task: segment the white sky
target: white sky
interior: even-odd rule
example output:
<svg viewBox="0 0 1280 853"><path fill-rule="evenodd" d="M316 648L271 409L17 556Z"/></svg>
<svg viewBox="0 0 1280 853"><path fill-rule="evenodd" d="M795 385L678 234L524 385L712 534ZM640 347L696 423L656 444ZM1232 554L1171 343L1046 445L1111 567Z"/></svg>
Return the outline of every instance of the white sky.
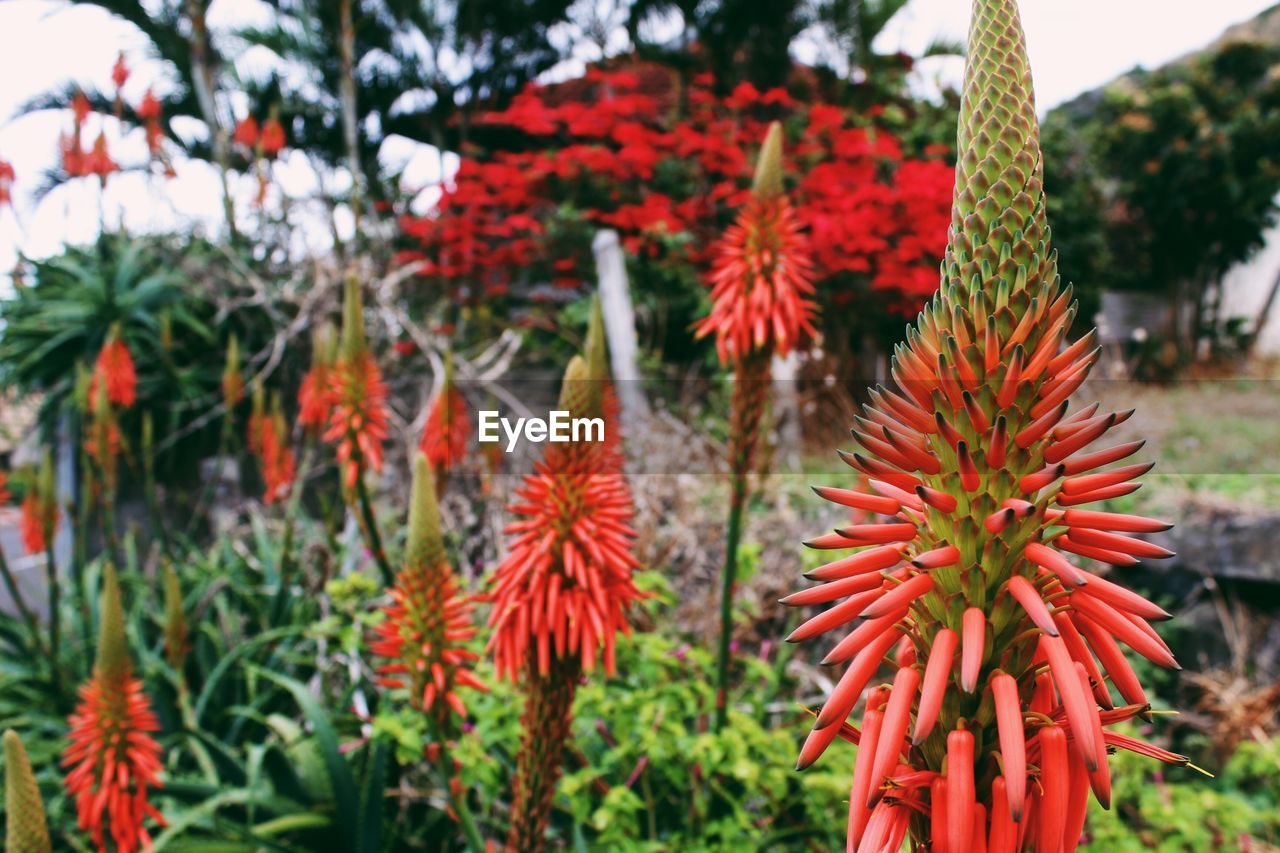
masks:
<svg viewBox="0 0 1280 853"><path fill-rule="evenodd" d="M47 0L6 0L0 6L0 157L13 163L17 175L14 209L0 210L0 291L4 290L19 249L34 257L54 253L63 243L88 241L97 231L100 211L110 227L122 220L132 230L209 228L220 219L220 196L214 171L199 163L178 162L178 178L169 181L138 175L112 177L101 204L96 182L84 178L51 194L35 206L31 194L42 173L56 163L58 134L69 126L69 116L49 113L14 119L15 110L23 102L68 80L110 92L110 68L122 49L133 72L125 89L126 99L136 104L149 84L164 90L163 68L146 59L147 41L138 31L98 9ZM1276 2L1270 0L1022 0L1022 11L1041 110L1110 80L1137 65L1155 66L1209 43L1229 25L1256 15ZM917 53L935 37L963 40L970 4L965 0L913 0L887 31L879 47ZM383 149L387 161L409 164L405 180L418 188L437 180L435 152L416 150L402 140ZM277 179L292 197L316 191L316 175L299 155L281 166ZM265 14L259 0L214 0L210 16L213 25ZM930 89L935 80L956 81L960 71L959 61L938 60L920 64L920 86ZM114 156L123 163L143 163L146 153L139 132L118 142L107 126ZM247 176L236 183L239 210L247 216L256 185ZM96 137L96 119L89 120L88 141Z"/></svg>

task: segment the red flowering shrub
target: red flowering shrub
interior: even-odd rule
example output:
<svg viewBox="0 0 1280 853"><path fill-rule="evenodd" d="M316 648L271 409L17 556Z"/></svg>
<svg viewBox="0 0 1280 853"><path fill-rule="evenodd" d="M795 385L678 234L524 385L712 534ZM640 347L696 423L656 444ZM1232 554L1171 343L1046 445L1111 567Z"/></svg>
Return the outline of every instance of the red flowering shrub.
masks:
<svg viewBox="0 0 1280 853"><path fill-rule="evenodd" d="M822 101L802 103L782 88L762 92L744 83L726 97L716 95L711 75L698 74L681 94L672 69L634 62L622 70L590 70L585 77L555 86L531 85L504 110L481 115L475 134L491 143L465 151L462 163L429 216L401 218L402 230L417 246L402 253L402 261L420 263L421 275L472 298L502 296L516 283L574 288L591 276L564 246L565 223L618 229L628 252L642 259L663 258L704 273L711 260L710 248L746 198L755 151L770 119L783 120L789 140L786 172L803 176L792 194L797 220L814 245L815 276L820 293L840 303L857 296L859 286L882 293L896 313L913 314L936 287L936 272L945 241L953 176L944 147L926 146L922 157L909 156L872 110L859 114Z"/></svg>

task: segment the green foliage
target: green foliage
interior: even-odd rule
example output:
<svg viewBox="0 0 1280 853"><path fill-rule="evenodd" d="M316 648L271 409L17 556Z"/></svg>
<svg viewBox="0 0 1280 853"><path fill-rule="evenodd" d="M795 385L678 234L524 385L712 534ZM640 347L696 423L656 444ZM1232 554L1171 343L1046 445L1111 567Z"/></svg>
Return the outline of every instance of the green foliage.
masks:
<svg viewBox="0 0 1280 853"><path fill-rule="evenodd" d="M1280 53L1273 45L1247 41L1226 43L1208 54L1149 73L1135 72L1101 92L1055 109L1044 122L1046 185L1063 276L1094 302L1098 290L1134 290L1167 294L1179 303L1200 308L1207 288L1233 265L1251 256L1262 245L1264 232L1275 219L1280 166L1274 142L1280 132L1280 77L1275 73ZM1211 316L1194 321L1180 336L1220 333L1218 319Z"/></svg>
<svg viewBox="0 0 1280 853"><path fill-rule="evenodd" d="M192 292L191 284L175 271L161 241L105 236L92 246L67 249L63 254L32 263L33 283L18 288L15 298L0 303L3 333L0 337L0 380L24 390L46 393L45 411L61 407L70 393L78 364L93 364L113 325L119 324L122 338L139 368L139 394L143 402L162 394L167 384L182 377L167 376L161 367L169 358L162 336L162 316L169 315L175 332L174 342L183 341L204 354L216 339L206 320L210 312Z"/></svg>
<svg viewBox="0 0 1280 853"><path fill-rule="evenodd" d="M1113 807L1109 813L1093 807L1087 827L1091 848L1125 853L1149 850L1162 851L1248 849L1251 839L1273 845L1280 841L1280 740L1246 741L1216 779L1209 779L1189 768L1165 768L1141 756L1121 751L1112 759Z"/></svg>

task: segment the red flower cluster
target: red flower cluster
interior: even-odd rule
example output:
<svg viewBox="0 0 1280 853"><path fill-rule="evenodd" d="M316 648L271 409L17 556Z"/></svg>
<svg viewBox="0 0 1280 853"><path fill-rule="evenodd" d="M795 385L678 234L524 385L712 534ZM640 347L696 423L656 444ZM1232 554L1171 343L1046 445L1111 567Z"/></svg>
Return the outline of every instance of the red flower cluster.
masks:
<svg viewBox="0 0 1280 853"><path fill-rule="evenodd" d="M263 432L261 457L262 473L265 484L263 502L269 505L287 497L291 489L295 474L295 457L289 442L289 436L282 412L277 408L268 419L266 427Z"/></svg>
<svg viewBox="0 0 1280 853"><path fill-rule="evenodd" d="M940 851L1075 850L1081 835L1090 793L1106 808L1111 799L1108 751L1117 747L1182 765L1188 760L1107 728L1149 711L1148 700L1121 646L1162 667L1178 668L1169 648L1150 624L1170 614L1105 576L1075 565L1071 554L1119 567L1172 554L1138 536L1168 529L1158 520L1080 507L1133 493L1150 464L1120 464L1142 448L1140 440L1089 449L1134 412L1100 412L1096 403L1069 415L1071 401L1099 356L1091 334L1072 342L1067 336L1077 309L1049 248L1037 123L1028 65L1015 0L975 0L970 36L953 220L942 270L942 286L895 351L891 372L902 393L877 388L852 431L859 450L840 456L869 483L869 490L821 488L818 494L837 505L883 516L883 520L846 525L806 543L812 548L852 552L807 574L822 583L783 599L789 605L830 607L801 624L789 639L799 641L836 631L840 637L822 663L847 665L821 708L798 761L807 767L839 736L859 743L850 796L848 847L859 850L897 850L909 831L914 846ZM896 664L891 687L870 690L859 730L845 721L885 661Z"/></svg>
<svg viewBox="0 0 1280 853"><path fill-rule="evenodd" d="M331 365L321 363L312 365L304 376L300 385L298 395L299 410L298 421L306 429L317 429L327 424L330 420L332 405L332 394Z"/></svg>
<svg viewBox="0 0 1280 853"><path fill-rule="evenodd" d="M507 109L481 116L480 128L516 129L530 141L515 150L472 150L466 157L430 216L402 218L402 230L422 247L402 254L402 261L419 263L423 275L457 287L479 282L485 295L503 295L518 271L531 270L556 286L576 287L581 278L553 265L558 253L544 222L568 200L590 221L618 229L629 252L656 256L673 248L672 236L687 235L688 259L701 266L713 260L706 248L724 229L726 215L746 202L752 152L771 118L799 116L805 120L792 149L796 172L806 174L793 196L796 226L811 233L816 281L853 273L874 288L897 296L903 310L915 310L934 288L948 222L952 171L942 160L905 158L897 141L868 115L856 115L826 103L800 104L782 88L762 92L745 83L726 97L716 95L710 75L697 75L687 92L687 109L678 119L672 70L639 61L617 71L591 70L584 78L553 86L530 85Z"/></svg>
<svg viewBox="0 0 1280 853"><path fill-rule="evenodd" d="M75 798L79 829L89 832L100 852L130 853L151 848L151 836L145 824L148 820L164 826L163 816L147 801L148 790L160 787L161 748L151 735L161 728L139 681L134 675L125 644L120 596L114 568L108 564L104 570L101 637L93 676L79 689L80 702L68 721L71 731L61 764L69 769L64 782L70 795Z"/></svg>
<svg viewBox="0 0 1280 853"><path fill-rule="evenodd" d="M593 671L599 656L607 673L614 673L616 634L629 632L627 611L640 594L631 577L638 564L630 550L635 533L629 525L634 509L615 443L590 443L552 444L516 493L519 500L508 508L516 520L505 529L512 538L507 555L491 577L490 647L499 676L517 680L527 665L543 677L550 671L552 660L577 660L585 672ZM586 377L605 375L602 369L589 374L584 360L575 357L566 375L562 407L573 412L605 412L603 389L607 381Z"/></svg>
<svg viewBox="0 0 1280 853"><path fill-rule="evenodd" d="M161 104L149 87L136 111L137 117L143 121L147 146L150 153L154 156L159 153L161 140L163 139L163 129L161 123Z"/></svg>
<svg viewBox="0 0 1280 853"><path fill-rule="evenodd" d="M122 89L130 75L130 71L126 63L124 53L120 52L112 68L111 77L114 84L117 90Z"/></svg>
<svg viewBox="0 0 1280 853"><path fill-rule="evenodd" d="M442 722L450 710L464 718L467 710L456 688L487 689L468 669L478 655L464 647L475 634L471 601L464 595L444 552L430 462L420 454L415 463L406 564L397 576L383 622L377 626L377 637L369 648L375 654L392 660L378 669L383 687L409 689L411 704Z"/></svg>
<svg viewBox="0 0 1280 853"><path fill-rule="evenodd" d="M52 458L47 452L39 471L25 478L26 491L22 505L21 531L25 549L28 554L39 554L48 550L59 523L60 515L57 501Z"/></svg>
<svg viewBox="0 0 1280 853"><path fill-rule="evenodd" d="M47 527L56 528L58 516L55 504L52 508L31 490L25 497L22 504L22 515L21 532L25 550L32 555L46 552L48 545L46 534ZM50 525L50 515L53 520Z"/></svg>
<svg viewBox="0 0 1280 853"><path fill-rule="evenodd" d="M12 186L15 180L16 176L13 166L7 161L0 159L0 208L7 204L12 204Z"/></svg>
<svg viewBox="0 0 1280 853"><path fill-rule="evenodd" d="M333 368L330 387L331 412L328 429L323 436L326 441L337 444L337 458L344 471L343 482L347 488L353 488L364 470L381 471L383 463L382 444L388 437L387 388L373 355L365 351L354 358L341 360Z"/></svg>
<svg viewBox="0 0 1280 853"><path fill-rule="evenodd" d="M466 400L453 382L451 376L446 376L443 386L432 401L420 443L420 450L426 457L435 471L438 478L460 462L466 452L468 435L471 429L469 413Z"/></svg>
<svg viewBox="0 0 1280 853"><path fill-rule="evenodd" d="M815 334L812 322L814 286L812 280L812 266L798 220L785 195L768 198L751 198L718 245L711 278L713 309L696 328L698 338L715 333L718 354L724 363L743 358L753 351L767 348L785 357L803 336Z"/></svg>
<svg viewBox="0 0 1280 853"><path fill-rule="evenodd" d="M100 350L96 361L89 392L90 400L96 399L96 390L100 382L105 385L108 400L112 405L127 408L133 406L137 398L137 376L135 366L127 345L120 339L118 331L114 331Z"/></svg>
<svg viewBox="0 0 1280 853"><path fill-rule="evenodd" d="M250 153L259 154L273 160L286 145L286 137L284 127L274 113L261 127L255 117L251 114L238 122L233 133L233 142Z"/></svg>
<svg viewBox="0 0 1280 853"><path fill-rule="evenodd" d="M337 445L336 457L343 474L342 479L346 489L353 489L364 472L370 469L380 472L383 462L382 444L388 436L387 388L375 359L367 347L361 294L358 282L352 277L345 283L341 353L329 374L329 399L330 413L327 431L323 435L324 440Z"/></svg>
<svg viewBox="0 0 1280 853"><path fill-rule="evenodd" d="M332 324L326 322L317 326L313 331L312 340L311 364L300 385L298 393L298 422L305 429L311 431L321 430L329 423L332 407L333 364L336 358L337 334Z"/></svg>
<svg viewBox="0 0 1280 853"><path fill-rule="evenodd" d="M260 386L255 386L253 401L253 410L248 421L246 441L249 450L257 457L264 482L263 502L269 505L286 498L291 490L295 474L295 457L289 442L289 434L278 395L274 395L269 412L264 403L264 395Z"/></svg>
<svg viewBox="0 0 1280 853"><path fill-rule="evenodd" d="M257 145L260 133L258 122L254 116L250 115L236 123L233 135L233 143L248 149L252 149Z"/></svg>

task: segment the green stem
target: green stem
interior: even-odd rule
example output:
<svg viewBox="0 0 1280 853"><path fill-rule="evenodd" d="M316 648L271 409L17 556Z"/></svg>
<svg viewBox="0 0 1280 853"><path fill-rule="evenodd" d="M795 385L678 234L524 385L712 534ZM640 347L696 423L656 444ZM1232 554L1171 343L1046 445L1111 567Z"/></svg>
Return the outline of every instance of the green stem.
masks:
<svg viewBox="0 0 1280 853"><path fill-rule="evenodd" d="M84 493L83 483L79 483L76 496L75 504L68 504L66 517L78 519L73 528L73 544L71 562L71 570L73 589L79 614L79 628L80 638L84 652L82 656L87 658L92 647L92 621L89 594L85 580L85 568L87 561L85 532L88 527L88 501ZM81 464L87 464L82 457Z"/></svg>
<svg viewBox="0 0 1280 853"><path fill-rule="evenodd" d="M35 616L28 606L17 584L16 579L1 549L0 552L0 574L20 616L30 631L33 643L32 649L37 653L42 649L42 642L37 621Z"/></svg>
<svg viewBox="0 0 1280 853"><path fill-rule="evenodd" d="M720 732L727 723L729 678L731 665L731 646L733 627L733 606L738 566L738 554L747 488L747 471L739 470L733 473L732 494L726 537L726 552L722 578L720 609L720 630L717 677L715 731Z"/></svg>
<svg viewBox="0 0 1280 853"><path fill-rule="evenodd" d="M387 586L394 585L395 577L382 546L382 542L373 512L371 500L366 486L362 478L358 477L356 484L357 495L367 544L378 566Z"/></svg>
<svg viewBox="0 0 1280 853"><path fill-rule="evenodd" d="M296 523L303 486L314 459L314 447L308 443L294 481L286 508L285 529L279 562L280 567L279 582L275 603L272 609L274 618L278 621L283 617L284 608L289 598L288 594L293 571L293 545L295 537Z"/></svg>
<svg viewBox="0 0 1280 853"><path fill-rule="evenodd" d="M229 450L231 437L233 412L229 409L224 417L216 458L216 466L213 476L207 481L195 506L185 530L185 536L189 538L194 534L195 526L205 510L207 504L210 500L217 483L221 481L225 463L225 458Z"/></svg>
<svg viewBox="0 0 1280 853"><path fill-rule="evenodd" d="M57 677L60 646L61 620L60 615L61 591L54 554L52 531L46 531L48 546L46 550L46 578L48 587L49 633L50 643L49 648L51 671L55 673L55 680L61 682ZM54 689L60 689L60 684L56 684Z"/></svg>
<svg viewBox="0 0 1280 853"><path fill-rule="evenodd" d="M118 567L123 567L122 558L123 553L120 546L120 542L116 528L116 519L114 507L114 498L107 493L109 488L104 482L100 501L101 515L101 522L109 553L112 559Z"/></svg>
<svg viewBox="0 0 1280 853"><path fill-rule="evenodd" d="M486 849L485 843L467 802L466 791L461 789L455 794L452 783L453 767L446 740L439 731L438 742L440 746L440 762L442 767L445 787L465 837L468 849L474 853L483 853Z"/></svg>
<svg viewBox="0 0 1280 853"><path fill-rule="evenodd" d="M156 486L153 457L148 449L148 455L143 461L144 485L144 494L148 512L155 532L159 539L162 552L166 557L172 559L173 555L169 540L166 523L159 510L159 503L156 492Z"/></svg>

